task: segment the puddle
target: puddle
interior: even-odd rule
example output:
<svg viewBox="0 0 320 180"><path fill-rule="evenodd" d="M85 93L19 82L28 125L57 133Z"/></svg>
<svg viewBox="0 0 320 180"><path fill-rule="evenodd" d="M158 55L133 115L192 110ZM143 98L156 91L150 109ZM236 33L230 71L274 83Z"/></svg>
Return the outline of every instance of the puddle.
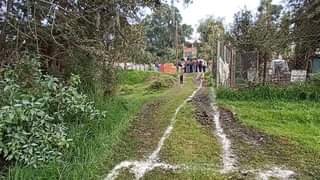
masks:
<svg viewBox="0 0 320 180"><path fill-rule="evenodd" d="M109 173L105 179L106 180L111 180L116 179L123 169L127 169L132 173L134 174L136 179L139 179L143 177L146 173L151 171L156 168L160 168L166 170L174 170L179 169L179 166L170 165L165 163L160 163L159 156L160 151L164 144L166 139L169 137L173 130L177 115L183 106L193 98L196 94L202 87L203 82L201 77L200 76L201 82L200 80L200 84L196 90L177 108L171 120L170 124L165 131L158 144L157 147L146 160L142 161L124 161L119 164L113 168L111 172Z"/></svg>

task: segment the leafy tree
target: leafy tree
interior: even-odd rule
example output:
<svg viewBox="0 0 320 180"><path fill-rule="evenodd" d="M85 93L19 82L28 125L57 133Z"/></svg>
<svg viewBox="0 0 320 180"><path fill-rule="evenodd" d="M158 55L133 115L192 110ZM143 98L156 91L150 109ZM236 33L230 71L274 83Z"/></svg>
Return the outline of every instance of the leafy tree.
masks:
<svg viewBox="0 0 320 180"><path fill-rule="evenodd" d="M320 48L320 20L319 22L320 14L319 10L320 5L320 1L316 0L312 1L313 0L288 0L288 4L292 14L292 18L293 30L292 37L294 41L295 49L295 68L307 67L307 62L309 58L315 54L317 48Z"/></svg>
<svg viewBox="0 0 320 180"><path fill-rule="evenodd" d="M234 16L234 21L230 32L231 40L232 41L234 46L240 51L252 51L255 49L255 45L254 32L254 20L251 11L247 10L248 9L244 9L237 12Z"/></svg>
<svg viewBox="0 0 320 180"><path fill-rule="evenodd" d="M211 16L201 21L199 26L197 30L200 35L200 47L198 48L199 54L202 57L209 60L210 59L215 59L217 50L217 44L218 40L222 41L225 37L225 31L223 25L222 19L215 19L215 18Z"/></svg>
<svg viewBox="0 0 320 180"><path fill-rule="evenodd" d="M155 10L152 14L147 16L143 21L144 26L145 30L147 45L147 50L156 56L166 60L174 59L175 54L174 49L175 47L176 29L178 29L179 45L185 42L186 38L190 38L193 31L191 25L181 24L182 20L181 14L180 14L178 8L170 6L164 3L162 6ZM176 23L174 25L174 17Z"/></svg>

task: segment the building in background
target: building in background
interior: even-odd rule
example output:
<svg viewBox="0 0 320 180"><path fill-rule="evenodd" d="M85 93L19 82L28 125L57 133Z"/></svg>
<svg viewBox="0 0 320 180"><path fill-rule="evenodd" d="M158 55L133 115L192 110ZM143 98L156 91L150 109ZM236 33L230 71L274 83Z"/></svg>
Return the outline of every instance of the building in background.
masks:
<svg viewBox="0 0 320 180"><path fill-rule="evenodd" d="M194 43L186 43L183 48L183 56L185 59L190 58L196 58L197 56L197 48L192 44Z"/></svg>

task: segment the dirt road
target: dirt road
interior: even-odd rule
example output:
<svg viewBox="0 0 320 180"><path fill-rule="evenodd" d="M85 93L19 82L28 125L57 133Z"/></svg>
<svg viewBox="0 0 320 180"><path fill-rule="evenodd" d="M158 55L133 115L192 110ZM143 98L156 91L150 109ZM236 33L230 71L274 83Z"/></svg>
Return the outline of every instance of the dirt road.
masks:
<svg viewBox="0 0 320 180"><path fill-rule="evenodd" d="M226 109L220 108L216 105L213 92L210 88L202 86L201 78L188 77L185 85L168 92L168 96L159 98L145 106L135 120L128 135L123 144L119 149L119 157L114 166L110 168L109 172L105 179L225 179L308 179L312 178L297 165L294 157L290 154L290 150L295 151L297 148L288 143L286 139L273 137L252 128L246 126L236 119L234 114Z"/></svg>

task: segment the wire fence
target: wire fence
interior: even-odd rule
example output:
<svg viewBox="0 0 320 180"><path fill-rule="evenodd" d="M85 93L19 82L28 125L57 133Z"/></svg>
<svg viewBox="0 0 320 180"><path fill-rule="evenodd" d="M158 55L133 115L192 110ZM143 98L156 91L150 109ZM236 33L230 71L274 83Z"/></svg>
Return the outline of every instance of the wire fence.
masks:
<svg viewBox="0 0 320 180"><path fill-rule="evenodd" d="M272 54L271 56L267 56L257 50L249 51L241 51L237 49L230 44L227 44L223 42L218 42L217 51L216 69L215 70L217 85L221 86L237 88L255 86L261 84L265 84L286 85L298 82L306 82L315 74L320 72L320 51L318 50L311 53L300 53L302 54L294 53L288 54L284 57L278 54Z"/></svg>

